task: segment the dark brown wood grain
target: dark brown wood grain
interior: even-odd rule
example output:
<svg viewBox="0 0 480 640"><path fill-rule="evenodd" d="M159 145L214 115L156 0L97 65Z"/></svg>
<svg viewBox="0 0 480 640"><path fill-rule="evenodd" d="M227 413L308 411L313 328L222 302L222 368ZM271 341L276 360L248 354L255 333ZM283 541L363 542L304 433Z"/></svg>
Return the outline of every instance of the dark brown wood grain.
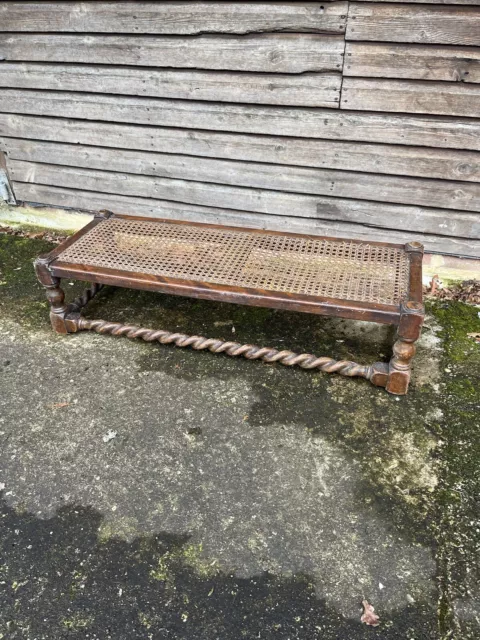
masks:
<svg viewBox="0 0 480 640"><path fill-rule="evenodd" d="M127 288L132 288L208 300L302 312L389 324L395 324L399 321L400 313L398 308L385 305L342 301L329 298L322 298L252 289L181 280L145 274L74 264L57 261L51 265L52 273L61 278L70 278Z"/></svg>
<svg viewBox="0 0 480 640"><path fill-rule="evenodd" d="M422 287L422 272L423 250L423 246L418 250L409 251L410 265L409 294L409 301L417 303L422 303L423 296ZM409 243L412 244L420 244L418 243Z"/></svg>

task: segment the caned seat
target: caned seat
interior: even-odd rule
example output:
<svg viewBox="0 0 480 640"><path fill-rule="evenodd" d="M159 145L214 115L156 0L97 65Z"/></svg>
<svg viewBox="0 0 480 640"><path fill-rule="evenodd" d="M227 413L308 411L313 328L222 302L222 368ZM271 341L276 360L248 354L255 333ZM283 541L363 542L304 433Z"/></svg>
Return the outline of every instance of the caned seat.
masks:
<svg viewBox="0 0 480 640"><path fill-rule="evenodd" d="M386 305L398 307L408 293L409 260L404 246L273 232L168 221L130 219L112 217L95 226L57 256L57 264L65 262L78 268L86 267L91 274L94 268L147 275L174 280L284 294Z"/></svg>

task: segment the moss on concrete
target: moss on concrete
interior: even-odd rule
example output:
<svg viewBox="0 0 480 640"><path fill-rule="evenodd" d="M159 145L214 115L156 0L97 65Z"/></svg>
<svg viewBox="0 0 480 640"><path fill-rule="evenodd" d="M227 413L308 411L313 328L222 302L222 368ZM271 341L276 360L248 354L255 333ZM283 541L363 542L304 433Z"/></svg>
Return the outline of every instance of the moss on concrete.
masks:
<svg viewBox="0 0 480 640"><path fill-rule="evenodd" d="M480 596L480 569L478 563L480 548L480 526L478 497L480 493L480 437L480 346L467 335L480 330L479 309L459 303L444 302L436 305L435 312L442 326L442 337L444 342L445 420L441 431L442 447L440 482L435 496L437 507L437 517L434 528L439 549L438 557L441 570L442 590L440 602L440 623L444 637L477 638L480 631L478 623L478 604Z"/></svg>
<svg viewBox="0 0 480 640"><path fill-rule="evenodd" d="M211 578L218 574L220 570L215 560L207 559L203 556L203 544L186 543L175 547L161 555L158 559L156 567L149 572L152 579L161 581L166 583L173 584L175 575L181 566L190 568L199 578L204 579Z"/></svg>
<svg viewBox="0 0 480 640"><path fill-rule="evenodd" d="M43 289L37 281L32 263L36 257L51 250L54 245L43 240L24 238L0 234L0 254L2 258L0 262L0 312L2 316L14 319L26 329L41 330L49 326L45 321L48 317L48 307ZM71 285L66 281L66 293L70 295L77 295L82 289L82 285L78 283Z"/></svg>
<svg viewBox="0 0 480 640"><path fill-rule="evenodd" d="M124 517L122 518L116 517L114 526L111 521L103 520L98 530L98 539L100 543L105 543L115 537L123 539L131 540L135 538L138 528L138 524L134 518L128 518Z"/></svg>
<svg viewBox="0 0 480 640"><path fill-rule="evenodd" d="M467 334L479 330L478 310L460 303L442 302L429 305L430 318L425 331L425 348L421 347L412 392L405 398L394 398L360 380L353 380L250 362L137 342L133 354L143 371L161 371L176 378L239 377L251 381L257 400L243 420L250 426L271 424L273 438L278 425L292 424L307 431L312 439L327 438L361 466L363 481L358 488L358 501L376 504L398 531L416 542L427 543L437 549L440 590L439 619L443 637L476 638L475 618L461 619L457 602L468 602L479 578L476 559L480 544L478 516L480 441L478 436L480 395L480 348ZM389 358L392 336L388 328L373 328L369 325L289 313L184 299L138 291L106 289L90 304L86 315L136 323L140 325L287 348L366 362ZM0 277L0 314L18 321L26 330L50 332L43 289L37 284L31 263L35 256L52 248L46 242L0 235L1 268ZM173 584L182 566L191 569L199 579L207 580L218 573L218 567L203 557L201 546L182 541L159 553L148 574L151 580ZM130 538L136 529L133 522L119 528L103 521L97 533L101 543L108 545L116 538ZM67 294L76 295L83 286L66 284ZM438 337L442 342L443 354L431 351ZM83 339L82 335L58 339ZM79 628L74 621L69 629Z"/></svg>
<svg viewBox="0 0 480 640"><path fill-rule="evenodd" d="M83 616L77 613L70 617L62 619L63 626L71 632L82 631L88 628L92 624L94 620L93 616Z"/></svg>

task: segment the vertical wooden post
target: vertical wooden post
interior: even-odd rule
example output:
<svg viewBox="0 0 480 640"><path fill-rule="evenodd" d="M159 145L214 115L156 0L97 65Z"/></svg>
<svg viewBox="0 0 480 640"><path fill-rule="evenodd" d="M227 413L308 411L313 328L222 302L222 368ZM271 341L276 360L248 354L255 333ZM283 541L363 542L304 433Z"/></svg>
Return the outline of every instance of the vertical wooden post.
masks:
<svg viewBox="0 0 480 640"><path fill-rule="evenodd" d="M422 284L422 273L423 245L417 242L410 242L405 245L405 250L409 254L410 266L410 276L408 300L401 305L401 312L396 341L393 347L393 356L389 365L389 372L386 390L394 395L403 395L407 394L411 373L411 363L416 351L415 343L419 338L425 314L423 303Z"/></svg>
<svg viewBox="0 0 480 640"><path fill-rule="evenodd" d="M74 322L67 322L67 315L69 311L69 307L65 303L65 296L64 292L60 286L61 279L52 275L48 267L49 263L49 256L40 256L35 262L35 270L39 281L46 288L46 294L50 307L50 319L53 329L58 333L64 334L76 331Z"/></svg>

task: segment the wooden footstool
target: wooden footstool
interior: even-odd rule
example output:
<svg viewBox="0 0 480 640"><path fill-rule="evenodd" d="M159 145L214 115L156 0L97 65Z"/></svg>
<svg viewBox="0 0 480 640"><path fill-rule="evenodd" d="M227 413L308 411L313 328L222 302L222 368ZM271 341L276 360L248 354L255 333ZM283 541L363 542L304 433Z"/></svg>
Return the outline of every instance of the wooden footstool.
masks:
<svg viewBox="0 0 480 640"><path fill-rule="evenodd" d="M397 395L405 394L408 388L411 364L424 316L422 300L422 245L416 241L403 245L342 239L187 222L134 217L101 212L91 222L48 254L38 258L35 264L38 279L47 291L53 328L60 333L72 333L85 330L107 333L226 354L337 373L347 376L361 376ZM397 325L398 335L390 362L367 365L304 354L156 330L100 320L88 320L81 315L81 310L104 284L155 291L197 298L334 316ZM72 278L93 283L82 296L67 305L60 284L61 278Z"/></svg>

